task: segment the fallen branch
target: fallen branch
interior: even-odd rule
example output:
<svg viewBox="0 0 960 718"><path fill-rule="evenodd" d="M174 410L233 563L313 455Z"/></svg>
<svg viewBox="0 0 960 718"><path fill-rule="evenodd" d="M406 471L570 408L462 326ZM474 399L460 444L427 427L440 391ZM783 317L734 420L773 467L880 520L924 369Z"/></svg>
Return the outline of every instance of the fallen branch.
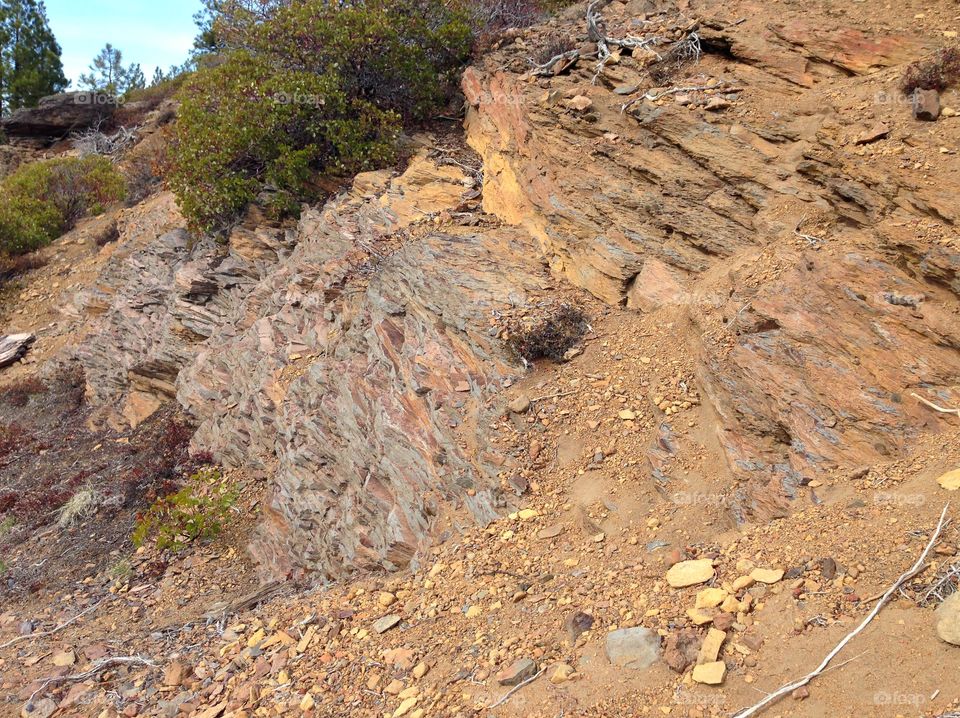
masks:
<svg viewBox="0 0 960 718"><path fill-rule="evenodd" d="M800 219L794 229L794 234L799 237L807 241L812 246L816 246L822 243L824 240L818 237L802 233L799 230L806 218L804 215Z"/></svg>
<svg viewBox="0 0 960 718"><path fill-rule="evenodd" d="M941 413L954 414L960 417L960 409L952 408L946 408L939 406L917 394L911 392L911 396L930 408Z"/></svg>
<svg viewBox="0 0 960 718"><path fill-rule="evenodd" d="M877 604L855 630L850 633L832 650L826 656L816 669L793 683L788 684L770 694L760 702L735 714L734 718L747 718L761 711L764 707L797 689L807 684L826 670L829 664L851 640L864 630L867 626L879 613L882 608L893 594L899 590L900 586L919 571L943 530L949 503L944 506L937 526L924 550L913 566L896 580L893 585L885 591Z"/></svg>
<svg viewBox="0 0 960 718"><path fill-rule="evenodd" d="M42 638L56 633L70 625L86 614L97 608L101 602L98 602L65 622L48 631L39 633L35 633L19 636L3 644L0 644L0 650L13 645L23 640Z"/></svg>
<svg viewBox="0 0 960 718"><path fill-rule="evenodd" d="M634 104L640 101L645 100L655 101L671 95L683 93L707 91L724 87L727 84L721 81L710 85L679 87L671 88L659 93L653 93L649 92L628 101L621 106L621 114Z"/></svg>
<svg viewBox="0 0 960 718"><path fill-rule="evenodd" d="M905 574L901 578L901 584L911 579L927 570L933 563L925 563L925 564ZM862 603L869 603L880 598L884 595L885 591L881 591L863 600Z"/></svg>
<svg viewBox="0 0 960 718"><path fill-rule="evenodd" d="M43 680L41 684L26 703L30 704L38 694L45 690L48 686L69 683L81 682L96 676L104 670L116 665L138 666L157 667L152 660L138 656L119 656L104 658L96 661L91 668L80 673L63 676L54 676Z"/></svg>
<svg viewBox="0 0 960 718"><path fill-rule="evenodd" d="M547 667L543 667L538 673L522 682L513 688L497 701L486 708L489 710L498 707L508 700L511 696L525 686L531 683L541 676L545 671Z"/></svg>

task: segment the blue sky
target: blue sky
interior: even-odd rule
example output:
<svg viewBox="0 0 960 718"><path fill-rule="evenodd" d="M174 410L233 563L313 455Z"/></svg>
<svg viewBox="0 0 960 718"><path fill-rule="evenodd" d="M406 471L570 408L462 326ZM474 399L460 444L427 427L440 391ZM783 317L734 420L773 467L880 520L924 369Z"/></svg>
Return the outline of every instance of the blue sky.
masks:
<svg viewBox="0 0 960 718"><path fill-rule="evenodd" d="M135 62L140 63L148 82L153 73L154 67L159 66L166 70L171 64L180 64L186 59L196 33L192 15L200 8L200 0L46 0L47 13L52 30L61 46L65 75L76 85L78 76L86 70L92 59L108 41L123 52L124 64Z"/></svg>

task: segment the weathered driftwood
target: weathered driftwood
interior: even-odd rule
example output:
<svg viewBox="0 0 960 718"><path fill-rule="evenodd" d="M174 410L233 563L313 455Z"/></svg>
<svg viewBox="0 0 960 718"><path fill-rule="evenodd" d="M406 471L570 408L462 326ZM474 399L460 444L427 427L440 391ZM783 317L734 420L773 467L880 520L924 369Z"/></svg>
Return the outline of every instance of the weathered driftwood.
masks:
<svg viewBox="0 0 960 718"><path fill-rule="evenodd" d="M13 334L0 337L0 367L4 367L15 362L25 355L28 349L35 339L34 335L27 333Z"/></svg>

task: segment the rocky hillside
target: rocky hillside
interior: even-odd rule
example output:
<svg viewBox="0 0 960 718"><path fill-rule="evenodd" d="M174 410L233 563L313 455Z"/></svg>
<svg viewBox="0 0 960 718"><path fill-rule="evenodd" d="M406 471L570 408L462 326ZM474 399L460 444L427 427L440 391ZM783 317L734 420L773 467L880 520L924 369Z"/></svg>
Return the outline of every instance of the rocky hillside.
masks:
<svg viewBox="0 0 960 718"><path fill-rule="evenodd" d="M960 483L960 248L957 243L960 125L957 90L905 98L899 85L906 68L957 37L953 4L678 2L629 1L575 6L534 28L510 30L463 74L464 126L411 138L403 168L364 173L293 223L275 224L253 209L225 242L194 238L166 191L83 224L57 242L0 306L3 334L36 337L0 376L0 488L22 502L94 490L101 501L74 523L0 523L6 586L0 594L0 709L25 716L320 716L953 715L960 705L955 669L960 649L956 509L941 513ZM127 543L150 475L208 459L239 489L225 532L178 553ZM864 623L823 674L792 686Z"/></svg>

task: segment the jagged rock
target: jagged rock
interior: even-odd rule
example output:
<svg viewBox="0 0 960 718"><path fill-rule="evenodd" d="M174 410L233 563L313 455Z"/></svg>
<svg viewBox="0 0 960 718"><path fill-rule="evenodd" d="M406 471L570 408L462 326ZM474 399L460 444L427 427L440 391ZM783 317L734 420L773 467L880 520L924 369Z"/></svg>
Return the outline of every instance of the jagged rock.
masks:
<svg viewBox="0 0 960 718"><path fill-rule="evenodd" d="M914 92L912 100L912 111L915 119L927 121L935 121L940 117L941 110L940 96L938 90L927 90L919 89Z"/></svg>
<svg viewBox="0 0 960 718"><path fill-rule="evenodd" d="M499 684L505 686L516 686L536 674L537 670L537 665L532 659L526 658L522 658L515 661L498 672L496 677Z"/></svg>
<svg viewBox="0 0 960 718"><path fill-rule="evenodd" d="M669 635L666 640L663 657L666 664L675 672L682 674L695 663L698 657L701 643L701 639L694 629L687 628L681 630L677 633Z"/></svg>
<svg viewBox="0 0 960 718"><path fill-rule="evenodd" d="M25 355L31 345L35 340L35 335L27 333L20 333L0 337L0 367L4 367L17 361Z"/></svg>
<svg viewBox="0 0 960 718"><path fill-rule="evenodd" d="M660 655L660 638L656 631L642 627L615 630L607 634L605 644L605 653L610 662L617 666L640 670L648 668L656 662Z"/></svg>
<svg viewBox="0 0 960 718"><path fill-rule="evenodd" d="M0 129L13 141L21 140L42 145L62 139L74 131L95 126L112 116L117 104L114 99L101 93L81 92L72 92L43 97L35 108L23 108L0 120Z"/></svg>

